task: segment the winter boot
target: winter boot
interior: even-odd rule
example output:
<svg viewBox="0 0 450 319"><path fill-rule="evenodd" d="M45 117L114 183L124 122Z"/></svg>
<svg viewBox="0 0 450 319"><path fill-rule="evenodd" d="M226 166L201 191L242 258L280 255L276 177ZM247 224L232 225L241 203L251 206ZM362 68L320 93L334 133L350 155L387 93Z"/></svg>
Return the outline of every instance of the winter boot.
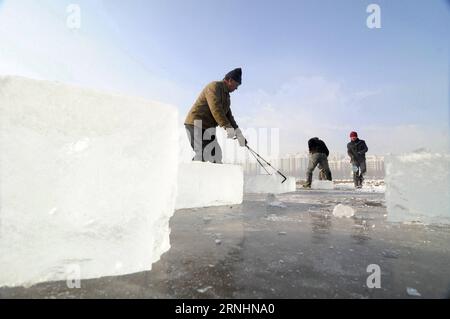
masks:
<svg viewBox="0 0 450 319"><path fill-rule="evenodd" d="M358 188L359 186L359 174L358 172L354 172L353 175L353 179L355 188Z"/></svg>
<svg viewBox="0 0 450 319"><path fill-rule="evenodd" d="M360 175L359 178L359 188L362 188L363 183L364 179L362 175Z"/></svg>

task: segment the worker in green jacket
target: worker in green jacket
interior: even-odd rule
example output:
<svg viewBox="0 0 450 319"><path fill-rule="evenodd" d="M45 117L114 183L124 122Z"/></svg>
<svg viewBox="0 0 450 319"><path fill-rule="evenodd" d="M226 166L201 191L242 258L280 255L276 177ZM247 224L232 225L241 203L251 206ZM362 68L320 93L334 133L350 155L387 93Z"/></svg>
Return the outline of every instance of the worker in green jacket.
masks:
<svg viewBox="0 0 450 319"><path fill-rule="evenodd" d="M242 71L240 67L227 73L222 81L214 81L208 84L202 91L187 115L184 123L191 146L195 152L194 161L207 161L215 163L222 163L222 152L216 138L216 127L219 126L226 130L228 138L236 138L241 146L245 147L247 143L233 116L230 106L230 93L236 90L242 81Z"/></svg>

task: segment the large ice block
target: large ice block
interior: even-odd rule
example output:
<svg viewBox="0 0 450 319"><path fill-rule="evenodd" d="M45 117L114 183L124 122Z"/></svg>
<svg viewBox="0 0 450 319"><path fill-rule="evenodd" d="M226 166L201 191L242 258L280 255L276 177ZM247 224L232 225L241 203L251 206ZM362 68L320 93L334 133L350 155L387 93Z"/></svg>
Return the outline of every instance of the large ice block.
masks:
<svg viewBox="0 0 450 319"><path fill-rule="evenodd" d="M326 190L333 190L334 188L334 184L332 181L324 180L313 180L311 184L311 188L313 189Z"/></svg>
<svg viewBox="0 0 450 319"><path fill-rule="evenodd" d="M296 181L294 177L287 177L287 179L284 183L280 183L284 180L279 174L273 175L246 175L244 181L244 193L268 193L277 194L290 192L294 192L296 189Z"/></svg>
<svg viewBox="0 0 450 319"><path fill-rule="evenodd" d="M441 223L450 224L450 154L434 154L421 152L401 155L393 155L385 157L385 163L386 175L385 179L386 185L386 202L388 213L388 220L398 222L419 221L428 224Z"/></svg>
<svg viewBox="0 0 450 319"><path fill-rule="evenodd" d="M176 108L139 99L106 94L60 84L15 77L2 77L0 81L0 254L0 286L29 285L40 282L71 279L77 276L81 279L132 273L151 269L151 265L169 248L169 218L173 215L176 191L178 140Z"/></svg>
<svg viewBox="0 0 450 319"><path fill-rule="evenodd" d="M238 165L222 164L217 164L206 162L192 162L188 163L180 163L178 171L178 187L176 201L176 209L215 206L237 204L241 204L243 200L243 174L242 167Z"/></svg>

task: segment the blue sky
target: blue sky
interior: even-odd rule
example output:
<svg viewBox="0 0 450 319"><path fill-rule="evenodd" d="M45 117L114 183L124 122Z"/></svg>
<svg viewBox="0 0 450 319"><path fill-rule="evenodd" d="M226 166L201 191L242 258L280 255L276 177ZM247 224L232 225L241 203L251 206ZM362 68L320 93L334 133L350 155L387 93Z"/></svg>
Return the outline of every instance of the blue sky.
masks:
<svg viewBox="0 0 450 319"><path fill-rule="evenodd" d="M449 61L450 5L445 1L363 1L359 0L263 1L150 0L64 1L0 0L0 74L17 74L36 78L59 81L145 97L177 105L182 119L204 85L210 81L222 78L227 71L238 66L243 68L243 85L232 96L232 108L241 127L280 127L280 149L283 153L304 152L307 138L314 136L323 137L333 151L344 153L349 130L358 130L374 153L399 152L427 147L435 151L448 150L449 104ZM69 30L65 24L67 17L66 8L69 3L78 3L81 9L81 29ZM366 8L372 2L381 7L381 29L369 29L366 25Z"/></svg>

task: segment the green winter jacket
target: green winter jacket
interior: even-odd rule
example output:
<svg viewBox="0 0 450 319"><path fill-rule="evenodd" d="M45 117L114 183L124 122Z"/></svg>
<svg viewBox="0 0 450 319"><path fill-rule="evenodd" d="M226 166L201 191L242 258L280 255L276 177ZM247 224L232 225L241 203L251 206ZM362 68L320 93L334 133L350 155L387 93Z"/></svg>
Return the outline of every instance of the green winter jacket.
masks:
<svg viewBox="0 0 450 319"><path fill-rule="evenodd" d="M228 89L223 81L215 81L208 84L202 91L192 107L191 108L185 120L185 124L194 125L194 121L198 120L202 120L202 128L206 129L219 126L225 128L239 128L232 114L230 107L230 95Z"/></svg>

